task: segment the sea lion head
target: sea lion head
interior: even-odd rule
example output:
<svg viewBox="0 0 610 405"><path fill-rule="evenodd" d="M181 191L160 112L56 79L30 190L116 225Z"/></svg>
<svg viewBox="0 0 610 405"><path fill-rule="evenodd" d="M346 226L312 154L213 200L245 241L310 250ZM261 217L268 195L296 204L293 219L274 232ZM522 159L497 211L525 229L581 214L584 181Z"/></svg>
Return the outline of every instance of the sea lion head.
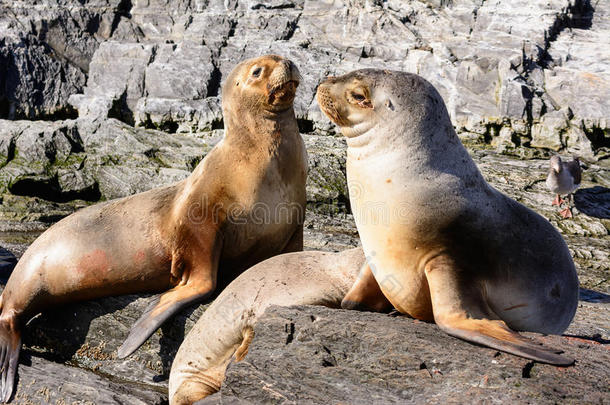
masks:
<svg viewBox="0 0 610 405"><path fill-rule="evenodd" d="M414 128L427 121L431 121L435 117L449 123L449 118L442 99L434 87L420 76L405 72L375 69L361 69L336 77L329 77L318 86L316 97L322 111L336 124L340 127L343 134L349 138L357 137L373 128L392 128L392 133L400 133L406 126Z"/></svg>
<svg viewBox="0 0 610 405"><path fill-rule="evenodd" d="M257 113L262 111L273 112L282 112L292 108L296 90L302 78L294 62L277 55L265 55L246 60L237 65L230 74L225 82L222 90L223 110L227 107L234 111ZM238 103L240 108L233 108L232 103Z"/></svg>

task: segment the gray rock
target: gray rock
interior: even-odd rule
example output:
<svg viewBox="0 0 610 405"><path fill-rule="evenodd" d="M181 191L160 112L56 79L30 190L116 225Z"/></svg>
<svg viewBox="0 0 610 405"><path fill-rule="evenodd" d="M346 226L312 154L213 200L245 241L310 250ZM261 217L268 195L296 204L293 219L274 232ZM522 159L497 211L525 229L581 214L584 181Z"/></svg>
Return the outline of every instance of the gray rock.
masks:
<svg viewBox="0 0 610 405"><path fill-rule="evenodd" d="M148 303L148 298L130 295L77 303L52 309L32 319L25 329L23 338L24 346L34 355L111 376L123 382L146 384L151 389L163 392L167 389L167 379L173 358L185 335L204 311L206 306L198 306L190 308L170 320L130 357L124 360L117 359L116 352L127 336L131 327L142 314Z"/></svg>
<svg viewBox="0 0 610 405"><path fill-rule="evenodd" d="M222 128L222 111L220 99L217 97L209 97L204 99L188 101L174 99L143 97L138 102L136 108L135 125L140 126L158 129L166 131L183 133L207 131Z"/></svg>
<svg viewBox="0 0 610 405"><path fill-rule="evenodd" d="M569 111L561 110L548 113L542 117L541 122L533 124L531 130L532 139L530 145L534 147L551 149L557 151L561 150L563 146L562 140L562 136L567 130L569 126L570 115Z"/></svg>
<svg viewBox="0 0 610 405"><path fill-rule="evenodd" d="M167 403L167 394L162 390L158 390L139 383L130 383L108 379L97 373L80 368L56 363L34 356L28 356L27 352L22 354L22 362L19 367L19 381L12 402L16 404L54 403L105 404L114 404L118 403L147 405Z"/></svg>
<svg viewBox="0 0 610 405"><path fill-rule="evenodd" d="M71 97L69 101L79 110L79 116L92 119L112 117L117 118L125 122L133 124L134 120L133 115L138 99L144 95L146 67L153 61L156 50L155 46L136 43L103 42L94 55L89 67L89 74L84 95L76 95ZM101 100L101 106L96 106Z"/></svg>
<svg viewBox="0 0 610 405"><path fill-rule="evenodd" d="M537 363L482 347L478 347L447 335L434 325L399 316L331 309L320 307L270 307L255 326L255 337L243 362L230 363L220 394L201 402L205 404L230 403L243 400L255 403L333 403L348 400L354 403L462 403L466 397L471 401L530 402L545 403L562 402L601 403L609 396L610 374L606 366L610 358L606 346L609 337L607 304L587 304L600 318L582 324L580 307L576 320L566 336L543 336L527 333L548 345L562 349L569 355L578 358L575 366L566 369Z"/></svg>
<svg viewBox="0 0 610 405"><path fill-rule="evenodd" d="M307 199L309 206L316 211L331 209L346 212L349 204L347 181L345 176L346 154L346 144L344 138L312 135L303 135L308 154L309 164L307 186Z"/></svg>
<svg viewBox="0 0 610 405"><path fill-rule="evenodd" d="M173 135L153 130L137 129L113 119L100 122L81 119L49 122L43 121L0 121L0 163L0 193L10 192L15 195L37 197L60 202L81 199L92 201L121 197L184 179L212 146L201 138L177 134Z"/></svg>
<svg viewBox="0 0 610 405"><path fill-rule="evenodd" d="M506 153L521 154L520 147L534 146L578 152L596 160L608 154L608 96L610 51L603 45L609 31L606 17L610 11L608 4L557 0L548 3L451 1L386 2L368 1L326 3L311 1L246 2L138 2L134 4L116 1L81 2L66 0L69 8L45 1L46 8L36 8L23 3L2 2L6 12L7 42L26 34L35 38L19 46L27 55L40 53L34 39L54 50L67 65L40 65L37 71L48 70L53 73L42 79L47 86L74 83L59 92L50 87L33 106L42 103L64 106L68 96L81 117L98 118L114 117L138 125L183 132L194 132L217 127L221 117L205 99L219 95L220 83L237 61L272 51L292 58L300 67L304 77L296 104L298 116L309 129L328 130L328 121L321 116L312 96L321 77L363 67L383 67L417 72L432 82L444 96L456 127L468 130L478 126L521 127L518 133L526 136L519 146L502 149ZM557 132L556 119L545 119L545 114L567 109L573 113L561 134ZM82 95L83 75L76 82L69 70L73 65L89 76ZM500 128L477 140L488 143L501 132ZM26 83L28 72L19 73L21 83ZM25 88L20 94L37 94ZM64 81L48 80L61 75ZM16 108L6 103L4 109Z"/></svg>
<svg viewBox="0 0 610 405"><path fill-rule="evenodd" d="M239 60L265 53L279 53L293 59L304 75L296 103L297 115L308 128L326 131L329 127L328 121L321 115L313 97L317 84L322 77L364 67L380 67L407 70L423 75L437 87L445 99L456 127L466 129L490 125L515 129L525 137L520 146L529 146L530 130L536 135L532 146L582 152L593 159L606 155L607 122L604 114L609 101L604 90L610 82L605 72L610 54L602 44L608 29L604 22L608 7L604 4L593 8L585 2L554 1L548 4L524 2L476 2L464 0L451 2L336 2L332 4L311 1L172 3L171 7L162 2L137 3L130 9L129 29L142 33L129 39L118 36L99 47L91 62L89 79L83 95L73 95L70 100L78 109L81 117L97 118L111 116L138 125L182 132L194 132L218 127L219 115L204 99L218 96L221 81ZM566 128L572 140L562 139L552 119L545 119L544 115L560 109L573 111ZM136 48L153 49L151 54L130 53ZM572 73L582 76L583 80L567 82ZM507 148L504 153L521 153L519 148ZM490 133L479 141L490 142L495 135ZM571 40L583 45L575 52Z"/></svg>
<svg viewBox="0 0 610 405"><path fill-rule="evenodd" d="M34 3L23 1L1 0L0 5L0 118L19 119L37 119L74 117L74 110L67 102L70 95L82 92L85 85L90 60L99 43L113 34L120 16L129 11L125 9L126 3L119 0L91 1L50 0Z"/></svg>
<svg viewBox="0 0 610 405"><path fill-rule="evenodd" d="M159 46L156 50L153 62L147 66L145 74L145 86L148 97L161 98L195 100L207 97L207 90L214 67L211 61L211 52L207 46L190 43L181 43L180 45L168 44Z"/></svg>

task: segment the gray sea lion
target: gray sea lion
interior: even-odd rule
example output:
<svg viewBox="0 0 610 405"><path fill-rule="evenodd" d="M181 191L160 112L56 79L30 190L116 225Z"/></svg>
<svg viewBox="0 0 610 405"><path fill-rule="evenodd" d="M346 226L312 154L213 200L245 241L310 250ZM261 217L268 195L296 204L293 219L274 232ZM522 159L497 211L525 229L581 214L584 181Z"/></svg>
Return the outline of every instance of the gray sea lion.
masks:
<svg viewBox="0 0 610 405"><path fill-rule="evenodd" d="M570 202L572 195L578 188L581 182L581 171L580 162L578 157L574 157L571 162L562 162L560 155L555 155L550 158L550 168L546 180L546 184L550 191L556 194L556 198L551 204L560 207L565 201L561 199L561 195L566 195L567 207L560 211L560 214L564 219L572 217Z"/></svg>
<svg viewBox="0 0 610 405"><path fill-rule="evenodd" d="M360 237L374 277L383 293L399 311L421 320L433 321L448 334L527 358L558 365L569 365L574 361L519 335L515 330L559 334L568 327L576 310L578 298L578 279L570 253L563 239L550 223L538 214L497 191L485 181L454 131L443 100L433 86L417 75L401 72L369 69L357 71L324 81L317 90L317 99L325 114L340 127L348 143L347 172L350 200ZM345 296L344 307L351 307L369 292L357 285ZM378 288L369 288L375 297Z"/></svg>
<svg viewBox="0 0 610 405"><path fill-rule="evenodd" d="M189 333L180 347L172 364L169 382L169 397L171 405L182 405L191 404L219 390L228 364L233 359L240 361L247 353L249 345L254 335L253 328L256 321L270 305L321 305L338 308L344 296L357 278L360 270L366 262L361 248L355 248L338 253L320 252L299 252L280 255L260 263L243 273L228 286L209 307Z"/></svg>
<svg viewBox="0 0 610 405"><path fill-rule="evenodd" d="M151 305L134 325L127 340L119 350L119 357L125 357L139 347L162 322L185 305L208 297L216 287L218 273L230 279L256 263L280 253L302 250L302 236L306 197L305 189L307 162L305 147L299 133L293 109L293 101L300 78L299 72L292 62L274 54L241 62L231 73L224 84L222 93L225 137L202 161L188 178L176 184L83 209L56 223L38 238L25 253L13 272L0 299L0 363L2 378L0 400L7 402L12 394L20 347L20 329L30 317L51 305L118 294L167 291L152 300Z"/></svg>

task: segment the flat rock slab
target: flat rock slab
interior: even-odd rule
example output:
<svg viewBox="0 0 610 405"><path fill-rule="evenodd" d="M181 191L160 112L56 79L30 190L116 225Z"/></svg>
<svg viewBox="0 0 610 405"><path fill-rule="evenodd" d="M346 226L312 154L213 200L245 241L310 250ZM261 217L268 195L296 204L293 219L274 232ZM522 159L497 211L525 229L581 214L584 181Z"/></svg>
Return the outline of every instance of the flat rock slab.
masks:
<svg viewBox="0 0 610 405"><path fill-rule="evenodd" d="M547 336L528 334L547 345L562 349L577 360L575 366L564 368L541 364L462 341L444 334L434 325L399 316L329 309L321 307L271 307L256 325L254 339L244 360L230 365L221 392L202 401L206 404L251 402L258 403L311 403L328 404L348 402L352 404L392 403L604 403L610 399L610 355L608 341L596 335L594 339L576 336ZM599 322L605 322L606 332L609 324L609 306L599 303L598 311L605 314ZM595 325L582 325L579 318L573 325L585 334L593 332Z"/></svg>
<svg viewBox="0 0 610 405"><path fill-rule="evenodd" d="M106 377L84 369L56 363L37 357L31 357L24 353L19 368L19 378L17 390L14 396L13 403L18 404L113 404L150 405L166 403L167 399L166 393L151 390L150 387L133 384L118 383Z"/></svg>

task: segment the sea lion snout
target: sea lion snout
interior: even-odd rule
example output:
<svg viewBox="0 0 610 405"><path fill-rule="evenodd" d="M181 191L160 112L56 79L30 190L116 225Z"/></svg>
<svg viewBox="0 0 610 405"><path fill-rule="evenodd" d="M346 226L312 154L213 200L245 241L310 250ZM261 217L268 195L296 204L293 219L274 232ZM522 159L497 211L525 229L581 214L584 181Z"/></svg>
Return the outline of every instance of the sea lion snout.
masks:
<svg viewBox="0 0 610 405"><path fill-rule="evenodd" d="M296 65L290 60L277 56L272 62L268 63L270 71L267 86L268 90L272 90L285 85L291 82L296 86L300 83L301 75Z"/></svg>
<svg viewBox="0 0 610 405"><path fill-rule="evenodd" d="M371 87L367 81L353 74L349 74L338 77L329 76L317 86L316 98L323 113L327 115L331 120L341 128L343 134L349 138L359 136L368 130L375 123L376 118L373 112L375 108Z"/></svg>
<svg viewBox="0 0 610 405"><path fill-rule="evenodd" d="M269 75L266 86L267 98L267 103L273 107L290 105L294 99L299 83L300 85L301 76L299 71L295 64L290 60L279 57L280 59L276 61Z"/></svg>

